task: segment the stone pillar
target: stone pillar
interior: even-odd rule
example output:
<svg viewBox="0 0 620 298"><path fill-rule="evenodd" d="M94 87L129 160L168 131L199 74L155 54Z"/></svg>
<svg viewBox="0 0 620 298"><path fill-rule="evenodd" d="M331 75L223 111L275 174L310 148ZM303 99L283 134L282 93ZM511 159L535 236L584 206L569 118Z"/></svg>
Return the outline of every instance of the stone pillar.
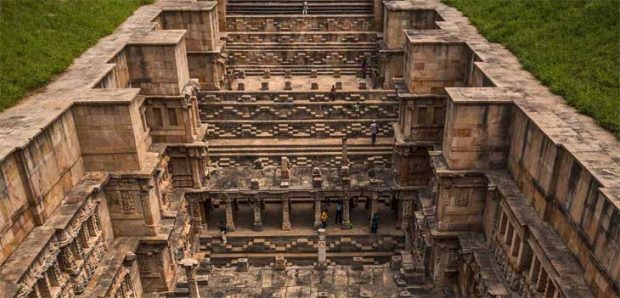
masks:
<svg viewBox="0 0 620 298"><path fill-rule="evenodd" d="M345 166L349 166L348 151L347 137L345 136L343 137L342 138L342 165Z"/></svg>
<svg viewBox="0 0 620 298"><path fill-rule="evenodd" d="M289 167L289 161L287 157L282 157L281 160L281 183L280 187L283 188L288 188L289 186L289 180L290 176Z"/></svg>
<svg viewBox="0 0 620 298"><path fill-rule="evenodd" d="M374 30L378 32L382 32L383 28L383 16L384 12L383 1L379 0L373 0L373 24Z"/></svg>
<svg viewBox="0 0 620 298"><path fill-rule="evenodd" d="M53 297L51 290L51 286L49 284L45 275L45 273L43 273L43 275L37 277L37 286L39 290L39 293L41 297Z"/></svg>
<svg viewBox="0 0 620 298"><path fill-rule="evenodd" d="M350 216L350 193L347 191L345 191L344 194L342 207L343 209L343 213L342 226L344 229L348 229L351 227Z"/></svg>
<svg viewBox="0 0 620 298"><path fill-rule="evenodd" d="M261 209L261 204L259 196L257 192L254 196L253 200L254 222L253 227L254 231L262 231Z"/></svg>
<svg viewBox="0 0 620 298"><path fill-rule="evenodd" d="M226 228L230 231L234 231L235 229L234 217L232 205L232 200L227 194L224 199L225 199L225 204Z"/></svg>
<svg viewBox="0 0 620 298"><path fill-rule="evenodd" d="M290 213L290 204L289 197L288 193L284 193L282 196L282 230L286 231L291 230Z"/></svg>
<svg viewBox="0 0 620 298"><path fill-rule="evenodd" d="M397 150L396 154L398 158L398 166L397 164L398 172L398 183L400 186L404 186L408 184L409 176L408 178L409 170L409 159L410 161L409 153L410 148L401 147L395 150Z"/></svg>
<svg viewBox="0 0 620 298"><path fill-rule="evenodd" d="M191 170L192 174L193 186L195 188L203 188L203 180L205 176L204 171L207 166L207 153L206 146L201 145L199 146L192 146L188 147L188 156L190 159Z"/></svg>
<svg viewBox="0 0 620 298"><path fill-rule="evenodd" d="M374 193L369 197L370 201L370 220L378 210L378 193Z"/></svg>
<svg viewBox="0 0 620 298"><path fill-rule="evenodd" d="M54 261L54 263L49 269L48 274L49 272L50 282L51 282L53 286L59 287L65 280L65 278L62 272L58 263Z"/></svg>
<svg viewBox="0 0 620 298"><path fill-rule="evenodd" d="M202 209L203 202L201 201L192 201L194 202L189 202L190 209L193 223L195 228L199 231L202 230L203 220L203 207Z"/></svg>
<svg viewBox="0 0 620 298"><path fill-rule="evenodd" d="M192 121L192 118L190 114L192 112L190 103L185 102L181 107L184 122L185 130L185 141L189 143L193 142L194 140L194 121Z"/></svg>
<svg viewBox="0 0 620 298"><path fill-rule="evenodd" d="M319 237L318 244L317 269L320 270L326 270L327 268L327 260L326 253L327 249L325 233L325 229L319 229L318 231Z"/></svg>
<svg viewBox="0 0 620 298"><path fill-rule="evenodd" d="M316 192L314 198L315 202L314 209L314 227L317 229L321 227L321 218L320 220L321 212L321 207L322 195L320 192Z"/></svg>
<svg viewBox="0 0 620 298"><path fill-rule="evenodd" d="M185 269L186 277L189 290L189 298L200 298L200 295L196 278L196 268L198 264L197 260L190 258L185 258L180 262L181 266Z"/></svg>
<svg viewBox="0 0 620 298"><path fill-rule="evenodd" d="M70 273L77 273L78 267L77 269L77 265L75 261L74 254L72 248L72 244L68 244L68 245L61 249L60 256L61 254L61 259L66 270Z"/></svg>
<svg viewBox="0 0 620 298"><path fill-rule="evenodd" d="M78 237L77 237L81 243L82 247L85 248L85 249L90 247L89 239L89 235L86 227L83 223L78 233Z"/></svg>
<svg viewBox="0 0 620 298"><path fill-rule="evenodd" d="M410 217L412 213L412 197L414 194L410 192L405 192L407 193L402 193L400 197L401 204L399 228L400 228L404 231L406 230L409 220Z"/></svg>
<svg viewBox="0 0 620 298"><path fill-rule="evenodd" d="M157 235L157 225L155 221L154 215L151 208L150 195L150 191L153 187L151 183L141 186L140 197L144 219L148 234L153 236Z"/></svg>

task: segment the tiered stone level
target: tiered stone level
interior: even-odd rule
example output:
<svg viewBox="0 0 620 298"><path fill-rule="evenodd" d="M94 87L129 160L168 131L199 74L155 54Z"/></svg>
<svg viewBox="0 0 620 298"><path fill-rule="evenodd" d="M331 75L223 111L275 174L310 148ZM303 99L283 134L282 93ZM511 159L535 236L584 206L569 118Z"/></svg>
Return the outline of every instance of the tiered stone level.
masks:
<svg viewBox="0 0 620 298"><path fill-rule="evenodd" d="M41 93L34 94L0 116L0 294L9 297L275 297L439 297L616 297L620 295L620 145L617 140L550 92L521 67L511 52L482 38L459 12L436 1L320 0L230 0L226 1L160 0L137 10L114 34L102 39ZM371 144L369 125L374 121L380 127L376 143ZM377 232L370 233L374 216L380 218ZM336 222L337 207L342 209L342 222ZM225 240L219 232L222 224L228 231ZM330 214L324 227L321 212Z"/></svg>

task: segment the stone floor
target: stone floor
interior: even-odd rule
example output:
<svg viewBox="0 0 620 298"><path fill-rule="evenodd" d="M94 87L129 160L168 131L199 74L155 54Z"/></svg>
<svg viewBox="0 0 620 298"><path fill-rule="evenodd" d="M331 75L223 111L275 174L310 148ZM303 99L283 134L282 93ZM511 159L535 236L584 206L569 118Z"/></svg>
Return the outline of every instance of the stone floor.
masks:
<svg viewBox="0 0 620 298"><path fill-rule="evenodd" d="M275 271L270 268L264 268L250 267L248 272L238 272L233 268L214 268L209 276L209 286L199 286L202 297L242 298L249 297L270 297L293 298L328 297L332 298L349 297L444 297L441 290L408 295L402 293L406 288L397 286L394 280L394 272L386 265L366 266L360 271L353 270L350 266L331 266L325 271L320 271L310 267L290 267L283 271Z"/></svg>

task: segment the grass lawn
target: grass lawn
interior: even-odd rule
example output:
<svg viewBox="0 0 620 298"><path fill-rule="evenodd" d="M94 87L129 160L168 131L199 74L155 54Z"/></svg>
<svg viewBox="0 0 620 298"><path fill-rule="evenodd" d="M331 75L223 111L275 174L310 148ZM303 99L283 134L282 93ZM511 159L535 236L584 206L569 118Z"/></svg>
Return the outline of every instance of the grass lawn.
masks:
<svg viewBox="0 0 620 298"><path fill-rule="evenodd" d="M573 106L596 119L600 124L620 138L620 0L442 0L447 4L457 8L462 11L487 39L504 45L516 54L524 67L550 88L552 92L562 96Z"/></svg>
<svg viewBox="0 0 620 298"><path fill-rule="evenodd" d="M73 59L93 45L102 37L109 34L141 5L151 3L153 0L0 0L0 111L14 104L28 92L45 85L53 76L62 72L72 63Z"/></svg>

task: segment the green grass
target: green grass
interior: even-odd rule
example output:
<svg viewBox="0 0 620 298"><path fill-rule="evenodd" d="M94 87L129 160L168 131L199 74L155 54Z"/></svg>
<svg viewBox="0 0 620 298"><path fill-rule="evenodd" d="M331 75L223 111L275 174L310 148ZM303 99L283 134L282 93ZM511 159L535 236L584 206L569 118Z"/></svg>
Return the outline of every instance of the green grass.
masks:
<svg viewBox="0 0 620 298"><path fill-rule="evenodd" d="M27 93L48 83L53 76L62 72L71 64L74 59L104 36L109 34L141 5L152 2L152 0L0 0L0 112L19 101Z"/></svg>
<svg viewBox="0 0 620 298"><path fill-rule="evenodd" d="M447 4L461 10L488 40L503 44L517 56L524 67L550 88L553 93L563 96L569 104L596 119L598 123L620 138L620 0L442 0Z"/></svg>

